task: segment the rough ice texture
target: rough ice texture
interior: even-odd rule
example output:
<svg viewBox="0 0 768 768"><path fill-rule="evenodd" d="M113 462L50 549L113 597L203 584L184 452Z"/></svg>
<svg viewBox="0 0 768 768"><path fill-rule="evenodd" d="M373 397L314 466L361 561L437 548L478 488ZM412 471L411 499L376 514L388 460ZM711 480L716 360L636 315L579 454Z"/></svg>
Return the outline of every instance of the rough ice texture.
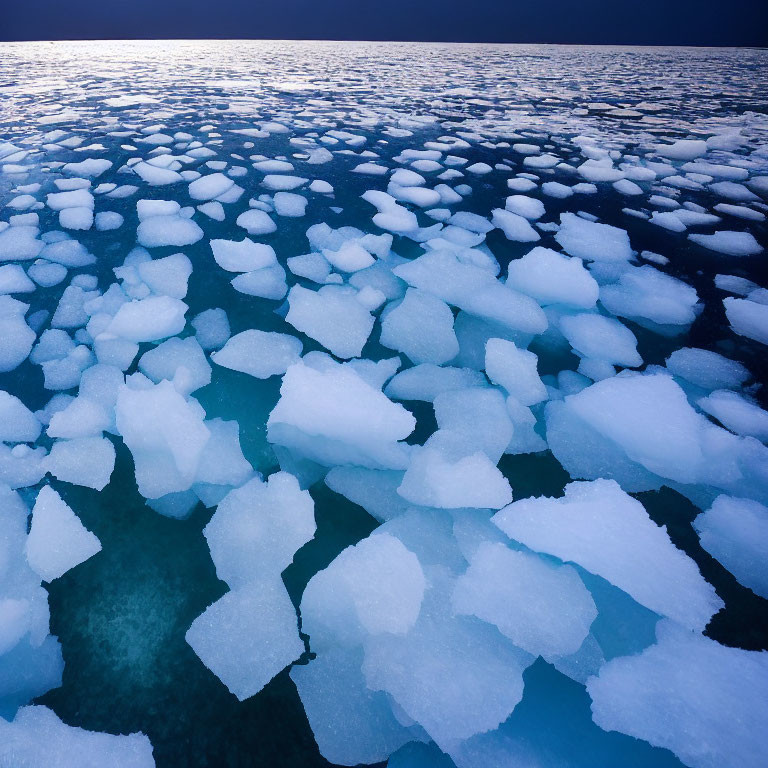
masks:
<svg viewBox="0 0 768 768"><path fill-rule="evenodd" d="M442 364L454 358L459 353L459 345L453 328L454 318L449 306L433 295L416 289L408 289L404 298L399 304L385 314L382 320L381 344L406 354L414 363L425 363Z"/></svg>
<svg viewBox="0 0 768 768"><path fill-rule="evenodd" d="M102 550L101 545L96 536L85 528L72 510L63 500L58 493L49 486L44 486L38 494L32 513L32 520L29 534L26 541L25 550L27 560L33 570L46 581L52 581Z"/></svg>
<svg viewBox="0 0 768 768"><path fill-rule="evenodd" d="M154 768L153 750L149 740L143 733L133 733L129 735L116 735L94 732L67 725L60 720L53 711L43 706L27 706L20 709L11 723L0 718L0 764L11 766L45 766L49 768L101 768L111 765L121 768Z"/></svg>
<svg viewBox="0 0 768 768"><path fill-rule="evenodd" d="M373 327L374 319L368 310L357 299L357 291L351 288L338 286L325 286L316 292L297 285L290 290L288 298L290 308L285 320L301 332L320 343L340 358L352 358L360 355Z"/></svg>
<svg viewBox="0 0 768 768"><path fill-rule="evenodd" d="M202 452L210 436L210 432L203 423L204 414L198 404L187 400L176 390L171 382L166 380L139 390L124 385L119 390L115 409L117 429L133 455L136 478L140 494L148 498L158 498L167 494L189 489L195 479Z"/></svg>
<svg viewBox="0 0 768 768"><path fill-rule="evenodd" d="M212 354L211 358L215 363L224 367L243 372L262 379L284 374L289 367L298 361L302 350L302 344L300 340L290 335L273 332L266 332L253 329L241 332L230 338L220 350Z"/></svg>
<svg viewBox="0 0 768 768"><path fill-rule="evenodd" d="M768 305L745 299L729 298L723 300L726 316L732 328L735 333L768 345Z"/></svg>
<svg viewBox="0 0 768 768"><path fill-rule="evenodd" d="M305 647L299 636L296 612L281 579L278 575L259 579L241 589L230 592L211 605L192 624L184 637L201 660L224 684L241 701L255 695L279 672L301 656Z"/></svg>
<svg viewBox="0 0 768 768"><path fill-rule="evenodd" d="M613 364L634 367L642 365L642 359L637 351L637 339L627 327L615 319L596 314L581 313L581 314L563 316L560 321L560 328L567 340L578 354L588 359L604 361Z"/></svg>
<svg viewBox="0 0 768 768"><path fill-rule="evenodd" d="M768 738L763 726L768 716L768 700L764 694L768 684L768 654L727 647L669 622L661 622L657 628L658 642L638 655L614 659L605 665L597 676L588 680L587 689L592 699L593 720L605 730L616 730L671 750L687 765L697 768L759 768L768 762Z"/></svg>
<svg viewBox="0 0 768 768"><path fill-rule="evenodd" d="M576 482L568 485L562 498L525 499L515 502L497 513L493 520L508 536L534 550L576 563L622 589L642 605L691 629L703 630L712 615L724 605L713 588L704 580L694 562L671 542L665 530L652 521L641 504L623 491L613 480L599 480L592 482Z"/></svg>
<svg viewBox="0 0 768 768"><path fill-rule="evenodd" d="M403 440L414 430L415 418L402 406L392 402L378 389L369 384L349 367L330 362L327 368L320 370L300 362L288 368L282 382L280 399L270 415L268 422L268 433L271 441L296 448L316 461L330 465L341 463L353 463L374 468L403 468L407 461L406 449L399 441Z"/></svg>
<svg viewBox="0 0 768 768"><path fill-rule="evenodd" d="M576 652L582 644L597 613L593 600L575 570L567 565L559 566L530 553L512 550L499 543L483 542L470 558L470 567L457 581L452 600L454 610L459 614L476 616L482 620L493 624L518 647L536 656L551 658Z"/></svg>
<svg viewBox="0 0 768 768"><path fill-rule="evenodd" d="M518 348L513 342L491 337L486 344L485 367L489 379L503 388L524 406L532 405L546 399L547 395L545 387L538 374L537 368L538 356L527 350Z"/></svg>
<svg viewBox="0 0 768 768"><path fill-rule="evenodd" d="M301 606L303 629L310 637L312 647L320 652L335 646L351 647L360 643L368 636L383 634L404 636L412 629L419 615L426 585L425 577L417 557L395 537L384 533L375 533L354 546L346 548L327 568L314 575L304 591Z"/></svg>
<svg viewBox="0 0 768 768"><path fill-rule="evenodd" d="M715 499L711 507L696 518L692 524L699 535L702 547L727 568L741 584L751 589L760 596L768 599L768 560L766 556L768 549L768 508L754 501L721 495Z"/></svg>
<svg viewBox="0 0 768 768"><path fill-rule="evenodd" d="M563 254L541 246L537 246L521 258L509 262L507 285L534 298L543 304L562 304L587 309L593 307L597 301L599 289L597 283L585 268L581 259Z"/></svg>
<svg viewBox="0 0 768 768"><path fill-rule="evenodd" d="M666 368L675 375L679 376L696 385L710 390L724 388L737 388L741 385L750 377L750 373L741 363L727 358L713 351L688 347L675 350L666 360Z"/></svg>
<svg viewBox="0 0 768 768"><path fill-rule="evenodd" d="M494 626L466 617L454 617L446 596L441 594L446 586L439 582L427 597L417 622L407 635L382 634L371 637L366 642L363 670L368 688L387 692L409 718L419 723L441 749L450 751L451 747L476 734L492 730L505 720L522 698L523 688L522 672L533 658L511 645Z"/></svg>
<svg viewBox="0 0 768 768"><path fill-rule="evenodd" d="M296 551L313 537L315 531L314 504L308 492L300 490L296 477L281 471L270 476L266 482L256 477L240 488L231 491L220 503L204 531L219 578L234 590L268 576L278 576L291 562Z"/></svg>
<svg viewBox="0 0 768 768"><path fill-rule="evenodd" d="M589 221L571 213L564 213L560 215L561 227L554 237L568 254L588 261L605 262L617 262L628 261L632 255L629 238L625 230L609 225Z"/></svg>

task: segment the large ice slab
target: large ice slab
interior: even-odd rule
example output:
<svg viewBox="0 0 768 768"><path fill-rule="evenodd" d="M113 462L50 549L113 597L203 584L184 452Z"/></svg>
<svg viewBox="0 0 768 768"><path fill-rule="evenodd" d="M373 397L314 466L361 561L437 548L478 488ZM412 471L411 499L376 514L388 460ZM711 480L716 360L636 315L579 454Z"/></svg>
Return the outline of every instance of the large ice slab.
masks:
<svg viewBox="0 0 768 768"><path fill-rule="evenodd" d="M556 556L565 562L574 562L625 591L641 604L692 629L702 630L723 604L712 586L706 582L691 559L675 547L665 530L652 521L641 504L623 491L613 480L569 483L562 498L524 499L513 503L496 514L493 520L508 536L536 551Z"/></svg>

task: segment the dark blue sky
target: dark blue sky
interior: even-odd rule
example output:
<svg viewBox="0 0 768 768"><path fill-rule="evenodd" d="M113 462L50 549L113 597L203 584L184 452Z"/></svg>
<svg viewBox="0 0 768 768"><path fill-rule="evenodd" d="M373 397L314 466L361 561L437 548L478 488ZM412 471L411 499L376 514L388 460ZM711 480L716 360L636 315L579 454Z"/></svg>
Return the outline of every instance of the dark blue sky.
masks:
<svg viewBox="0 0 768 768"><path fill-rule="evenodd" d="M0 40L126 38L243 38L462 41L764 46L768 45L768 0L548 0L388 0L380 3L367 0L183 0L0 0Z"/></svg>

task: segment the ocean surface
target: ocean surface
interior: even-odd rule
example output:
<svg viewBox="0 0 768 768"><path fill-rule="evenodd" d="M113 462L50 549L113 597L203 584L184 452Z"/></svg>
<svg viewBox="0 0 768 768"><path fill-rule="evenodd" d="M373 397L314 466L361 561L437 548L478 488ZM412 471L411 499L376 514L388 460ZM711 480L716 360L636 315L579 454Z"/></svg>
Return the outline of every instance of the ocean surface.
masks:
<svg viewBox="0 0 768 768"><path fill-rule="evenodd" d="M729 738L758 760L767 755L768 696L738 678L741 661L697 661L701 679L670 682L669 730L627 703L632 728L597 714L588 682L619 657L636 658L657 642L657 621L740 652L768 650L767 542L766 408L768 247L768 50L258 41L118 41L1 44L0 63L0 265L16 264L33 278L29 288L18 271L0 274L0 292L30 306L22 314L37 338L52 328L72 339L5 366L0 387L38 415L43 431L35 440L9 437L0 460L0 483L12 486L31 511L41 487L50 484L99 542L102 550L51 581L43 580L64 671L39 683L12 682L11 667L36 668L35 644L19 658L0 647L0 716L12 721L19 705L48 706L66 725L113 734L146 733L158 766L313 766L366 763L391 767L744 765ZM357 619L337 583L311 607L317 645L307 619L290 630L304 652L268 673L262 689L239 700L184 639L193 621L235 586L219 576L237 557L238 528L216 562L203 531L225 494L255 476L198 486L189 401L196 400L207 419L237 421L242 457L264 480L281 470L295 475L314 503L315 532L289 558L281 580L299 617L305 586L345 550L380 529L412 553L427 586L414 598L411 579L365 555L347 567ZM192 318L213 307L225 310L232 338L250 329L296 337L313 362L292 365L333 377L343 359L400 360L400 371L422 364L466 369L460 391L486 389L515 410L505 434L493 409L468 397L433 406L440 373L417 384L432 395L389 397L382 368L352 368L374 394L367 414L347 415L343 385L333 403L305 383L303 406L331 414L320 427L284 394L284 430L266 424L281 398L282 375L248 375L248 358L271 358L271 346L219 365L204 344L211 381L190 392L176 372L133 378L138 391L174 378L178 422L159 403L148 420L126 406L121 421L150 424L146 446L114 421L115 392L105 394L106 423L48 434L49 421L77 397L81 371L57 385L47 359L87 368L115 360L96 343L122 337L140 345L118 375L138 373L142 355L169 337L194 337ZM541 651L494 620L514 598L507 593L473 596L460 612L451 584L466 579L482 541L570 573L597 609L571 651ZM631 557L606 543L595 561L516 537L488 521L513 500L562 496L568 482L612 480L644 507L648 526L666 526L660 550L629 525L617 537L638 542ZM158 310L146 310L144 336L109 325L118 307L96 302L110 288L127 302L168 295L139 276L138 264L182 252L190 263L182 313L152 335ZM539 246L566 254L575 272L561 274L547 264L527 289L531 321L500 320L475 284L507 291L509 266ZM87 443L74 456L75 469L54 473L42 458L23 475L10 458L12 445L34 445L43 457L57 442L98 437L115 446L108 484L76 480L90 461ZM585 342L564 336L562 317L581 313L610 318L631 331L641 363L583 350ZM487 339L500 338L534 354L540 397L485 376ZM512 625L550 626L547 637L578 630L553 619L572 614L565 582L552 591L532 573L520 588L525 599L552 607L511 616ZM755 524L746 534L735 517L720 528L730 560L704 545L693 522L722 495L749 501ZM728 722L699 757L691 746L707 729L705 701L731 697L756 714L748 737ZM607 382L605 411L553 443L553 408ZM493 663L519 667L520 701L501 703L482 662L493 630ZM441 305L450 328L432 326L426 302L381 338L406 289ZM246 237L269 248L243 269L213 255L211 240L241 241ZM449 291L438 267L414 280L393 273L429 253L444 253L457 270ZM342 658L318 692L298 690L291 671L320 661ZM338 305L298 310L296 287L347 286ZM141 236L137 201L177 201L165 225ZM637 676L601 695L617 711L626 700L656 702ZM753 410L716 416L699 402L714 391L736 392ZM243 672L267 651L245 630L227 652ZM704 620L687 623L657 593L691 588L678 602L710 606ZM137 486L137 461L168 495L161 515ZM386 646L362 614L379 610L405 648ZM333 467L358 467L369 473L351 477L347 495L323 482ZM411 688L391 671L407 657L420 669L439 667ZM446 433L426 471L413 459L438 430ZM624 397L623 381L653 378L663 388ZM727 358L697 357L666 367L672 353L691 347ZM752 685L768 679L764 656L749 654ZM277 226L250 229L240 216L260 210ZM84 246L75 257L57 257L53 246L71 238ZM344 303L366 285L364 322ZM728 298L749 304L741 325L724 311ZM468 639L479 624L477 647L451 635L460 620ZM269 558L255 544L238 568ZM413 428L394 435L404 408L413 415ZM598 520L584 539L600 543L606 526ZM1 332L0 351L20 328L16 320ZM436 607L440 591L454 595L451 610ZM565 297L546 299L548 275ZM514 430L529 441L504 452ZM596 346L620 345L614 327ZM476 476L460 459L482 456ZM59 204L49 194L87 191ZM311 253L304 273L289 259ZM583 230L579 222L607 224L611 230ZM597 500L620 519L621 504ZM360 350L340 351L362 332ZM580 287L591 273L592 303ZM410 493L394 493L406 472ZM419 627L431 609L432 633ZM283 645L283 628L265 643ZM455 673L457 691L440 688ZM416 615L401 614L415 598ZM192 220L201 236L182 230ZM500 586L514 582L502 568Z"/></svg>

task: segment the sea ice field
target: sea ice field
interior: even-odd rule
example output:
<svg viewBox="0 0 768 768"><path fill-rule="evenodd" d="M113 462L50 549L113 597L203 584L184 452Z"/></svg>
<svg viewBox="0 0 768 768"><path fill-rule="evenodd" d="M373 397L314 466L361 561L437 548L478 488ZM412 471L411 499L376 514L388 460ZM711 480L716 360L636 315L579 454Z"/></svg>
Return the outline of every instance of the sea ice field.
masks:
<svg viewBox="0 0 768 768"><path fill-rule="evenodd" d="M768 50L211 41L2 44L0 48L0 768L305 768L364 765L412 768L762 768L768 765L768 274Z"/></svg>

